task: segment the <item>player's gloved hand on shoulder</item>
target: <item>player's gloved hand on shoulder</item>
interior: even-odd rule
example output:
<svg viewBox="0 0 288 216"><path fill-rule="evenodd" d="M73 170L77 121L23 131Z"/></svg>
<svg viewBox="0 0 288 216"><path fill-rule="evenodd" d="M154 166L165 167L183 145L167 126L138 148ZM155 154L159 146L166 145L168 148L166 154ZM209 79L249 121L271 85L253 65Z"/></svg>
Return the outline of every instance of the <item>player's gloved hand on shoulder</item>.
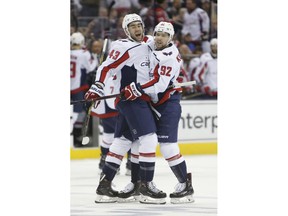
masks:
<svg viewBox="0 0 288 216"><path fill-rule="evenodd" d="M100 82L95 82L95 84L92 84L90 88L85 94L84 96L85 100L89 100L98 98L99 97L103 97L104 95L104 83Z"/></svg>
<svg viewBox="0 0 288 216"><path fill-rule="evenodd" d="M126 100L130 100L132 101L136 99L141 96L145 92L142 89L140 84L139 83L135 84L135 82L130 83L132 84L126 86L125 88L121 90L121 94L123 98L124 97Z"/></svg>

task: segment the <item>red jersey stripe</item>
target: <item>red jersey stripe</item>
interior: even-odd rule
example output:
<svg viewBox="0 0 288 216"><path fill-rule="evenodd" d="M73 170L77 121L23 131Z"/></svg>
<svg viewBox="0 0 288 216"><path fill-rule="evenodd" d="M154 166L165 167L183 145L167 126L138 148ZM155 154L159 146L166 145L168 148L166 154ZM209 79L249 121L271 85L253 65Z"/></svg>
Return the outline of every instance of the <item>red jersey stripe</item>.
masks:
<svg viewBox="0 0 288 216"><path fill-rule="evenodd" d="M158 73L159 64L157 64L153 72L153 76L154 78L150 81L143 85L141 85L142 89L144 89L154 85L154 84L158 82L160 77Z"/></svg>
<svg viewBox="0 0 288 216"><path fill-rule="evenodd" d="M140 153L139 151L139 155L143 157L155 157L156 153L155 155L155 152L151 153Z"/></svg>
<svg viewBox="0 0 288 216"><path fill-rule="evenodd" d="M139 157L140 156L132 153L131 152L131 157L136 158L138 159Z"/></svg>
<svg viewBox="0 0 288 216"><path fill-rule="evenodd" d="M120 113L116 112L112 112L103 114L98 114L92 111L91 110L91 115L94 116L96 116L100 118L107 118L116 116Z"/></svg>
<svg viewBox="0 0 288 216"><path fill-rule="evenodd" d="M176 154L178 155L175 155L172 157L165 159L169 162L175 160L176 160L182 157L182 155L180 154Z"/></svg>
<svg viewBox="0 0 288 216"><path fill-rule="evenodd" d="M116 68L122 63L128 59L130 57L128 51L126 51L120 58L111 64L107 66L103 67L102 71L101 72L100 80L99 81L103 83L109 70L115 68Z"/></svg>
<svg viewBox="0 0 288 216"><path fill-rule="evenodd" d="M202 75L203 77L204 71L205 71L207 67L207 63L205 63L205 64L200 72L198 76L200 81L203 82Z"/></svg>
<svg viewBox="0 0 288 216"><path fill-rule="evenodd" d="M119 155L109 151L107 155L113 157L118 158L116 159L122 160L123 158L123 156Z"/></svg>

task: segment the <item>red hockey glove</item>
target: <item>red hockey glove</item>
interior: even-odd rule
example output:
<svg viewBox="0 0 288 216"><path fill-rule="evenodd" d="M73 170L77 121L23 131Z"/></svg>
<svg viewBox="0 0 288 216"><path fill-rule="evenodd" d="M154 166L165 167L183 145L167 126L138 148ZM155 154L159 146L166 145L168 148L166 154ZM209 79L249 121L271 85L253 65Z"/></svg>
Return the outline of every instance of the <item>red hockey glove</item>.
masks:
<svg viewBox="0 0 288 216"><path fill-rule="evenodd" d="M142 96L142 93L144 93L142 89L140 84L139 83L135 84L135 82L132 82L131 84L127 86L123 89L121 90L121 94L122 94L126 100L130 100L132 101L136 99L141 96Z"/></svg>
<svg viewBox="0 0 288 216"><path fill-rule="evenodd" d="M184 78L183 74L180 73L176 80L177 80L178 83L183 83Z"/></svg>
<svg viewBox="0 0 288 216"><path fill-rule="evenodd" d="M101 82L95 82L95 84L92 84L90 88L85 94L84 96L85 100L89 100L98 98L99 97L103 97L104 95L104 84Z"/></svg>

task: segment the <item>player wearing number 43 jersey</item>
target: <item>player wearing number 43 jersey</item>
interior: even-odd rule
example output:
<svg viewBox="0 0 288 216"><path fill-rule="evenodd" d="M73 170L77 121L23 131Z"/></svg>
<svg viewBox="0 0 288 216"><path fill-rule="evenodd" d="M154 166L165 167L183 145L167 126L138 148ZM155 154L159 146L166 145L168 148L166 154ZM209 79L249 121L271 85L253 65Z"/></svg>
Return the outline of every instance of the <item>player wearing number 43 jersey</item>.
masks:
<svg viewBox="0 0 288 216"><path fill-rule="evenodd" d="M155 155L157 143L156 126L153 114L148 103L150 99L147 95L140 96L134 100L134 95L125 94L124 97L116 99L116 108L119 113L116 124L115 137L106 158L99 184L96 190L96 203L109 202L116 202L118 198L118 192L111 189L111 183L114 178L124 156L129 149L133 146L132 142L137 140L140 144L139 149L140 155L139 159L140 169L140 179L147 195L156 198L156 203L163 202L162 198L166 198L166 194L156 188L153 182L155 163L156 159ZM128 14L123 18L122 26L128 38L126 39L118 40L111 44L108 57L97 70L96 81L85 95L86 100L96 98L104 95L104 88L107 77L112 76L115 91L124 92L124 88L132 83L143 83L149 81L149 49L146 43L149 38L144 36L144 24L140 16L136 14Z"/></svg>
<svg viewBox="0 0 288 216"><path fill-rule="evenodd" d="M153 108L157 116L156 124L157 128L157 134L161 152L179 182L176 186L174 192L170 194L171 203L187 203L195 201L192 196L194 192L191 179L191 173L187 173L186 163L180 152L177 141L178 125L181 116L180 93L181 89L173 88L168 87L177 81L181 67L181 58L178 50L172 42L174 31L172 24L167 22L161 22L155 27L154 34L154 42L148 43L151 49L150 62L152 70L151 75L152 79L145 84L131 84L129 89L133 89L133 85L137 88L128 92L129 86L125 88L125 92L128 96L132 92L132 96L130 98L142 96L140 95L146 93L151 97L153 104ZM133 145L131 150L132 174L131 184L130 182L124 190L119 193L119 201L125 202L123 201L137 200L138 195L141 193L140 202L147 202L150 198L142 182L139 181L139 177L138 169L133 169L133 167L139 166L138 158L141 158L141 151L138 152L137 145ZM137 94L133 94L136 90ZM153 187L153 185L149 185L149 187Z"/></svg>

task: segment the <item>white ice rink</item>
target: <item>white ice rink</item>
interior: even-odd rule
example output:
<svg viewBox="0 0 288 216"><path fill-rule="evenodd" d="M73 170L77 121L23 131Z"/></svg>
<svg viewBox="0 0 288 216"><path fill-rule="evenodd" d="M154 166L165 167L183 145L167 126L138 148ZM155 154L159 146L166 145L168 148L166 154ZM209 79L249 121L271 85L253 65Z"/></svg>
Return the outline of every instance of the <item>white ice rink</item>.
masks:
<svg viewBox="0 0 288 216"><path fill-rule="evenodd" d="M157 158L154 181L159 189L167 192L166 205L157 205L134 203L124 203L96 204L94 201L96 196L95 191L98 184L99 177L98 168L99 159L71 160L71 180L70 184L71 202L71 216L84 216L101 215L106 216L110 215L125 216L148 216L160 215L167 216L173 216L178 214L182 216L217 216L217 155L198 155L188 156L184 155L187 165L188 171L192 171L192 183L195 192L194 195L195 202L187 204L170 204L169 192L170 193L174 191L174 187L177 183L176 179L165 160L161 157ZM125 176L125 167L126 159L124 159L121 168L120 175L116 176L113 182L116 186L116 190L122 190L130 180L130 176Z"/></svg>

